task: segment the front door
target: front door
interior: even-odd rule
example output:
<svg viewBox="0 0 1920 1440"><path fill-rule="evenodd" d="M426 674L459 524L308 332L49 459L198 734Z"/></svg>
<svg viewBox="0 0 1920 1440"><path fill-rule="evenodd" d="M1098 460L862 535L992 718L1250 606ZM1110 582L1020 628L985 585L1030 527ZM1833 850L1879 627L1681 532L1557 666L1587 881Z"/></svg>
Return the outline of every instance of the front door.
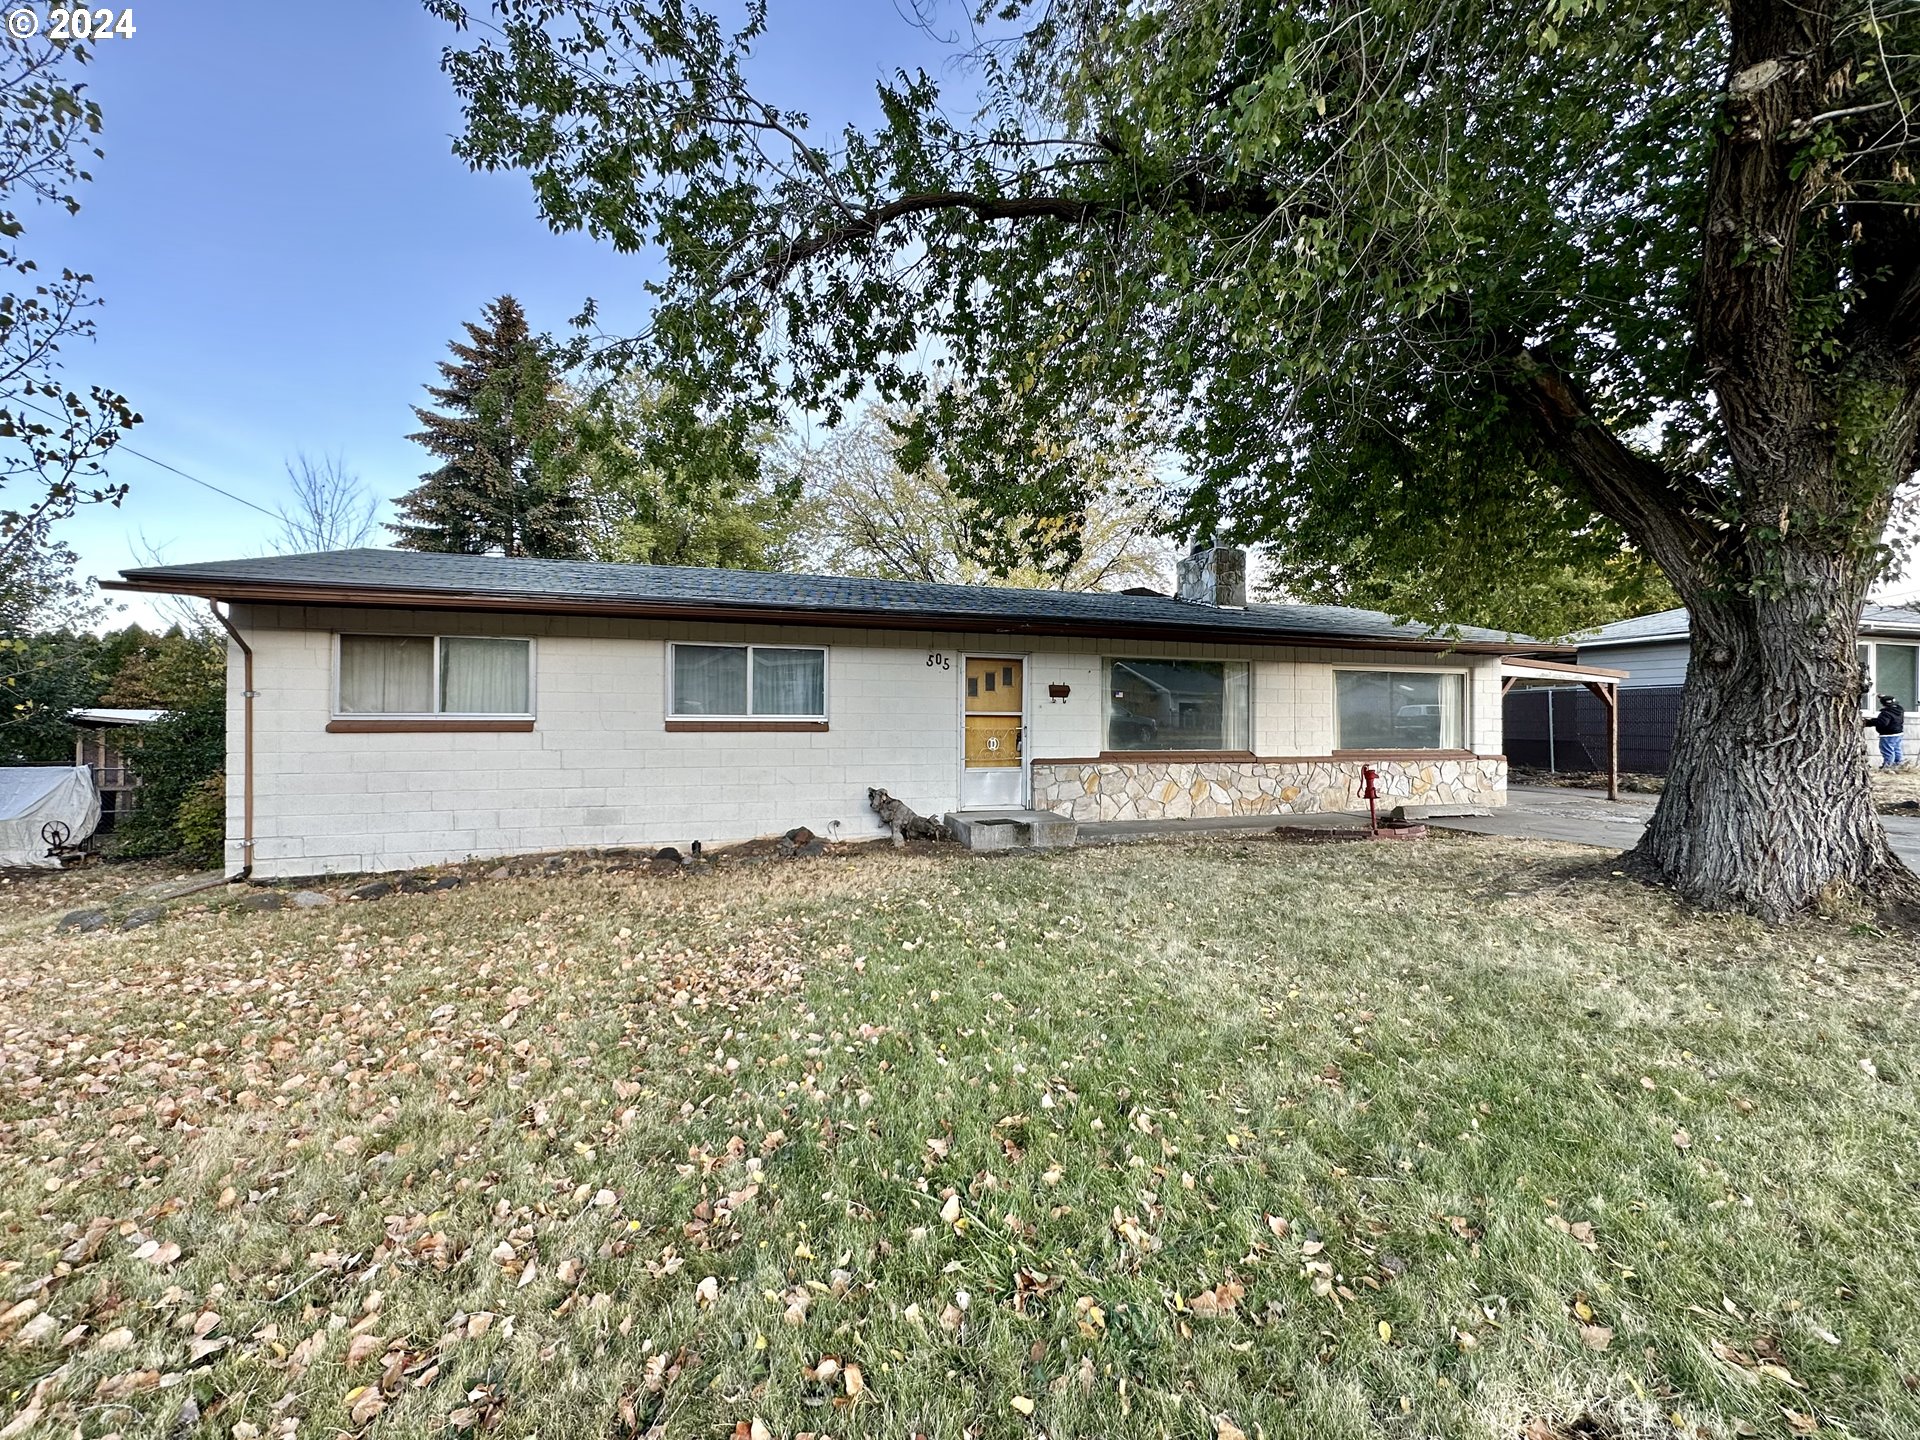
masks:
<svg viewBox="0 0 1920 1440"><path fill-rule="evenodd" d="M964 745L961 796L961 809L1024 808L1026 801L1024 756L1025 706L1024 663L1020 658L969 656L964 659Z"/></svg>

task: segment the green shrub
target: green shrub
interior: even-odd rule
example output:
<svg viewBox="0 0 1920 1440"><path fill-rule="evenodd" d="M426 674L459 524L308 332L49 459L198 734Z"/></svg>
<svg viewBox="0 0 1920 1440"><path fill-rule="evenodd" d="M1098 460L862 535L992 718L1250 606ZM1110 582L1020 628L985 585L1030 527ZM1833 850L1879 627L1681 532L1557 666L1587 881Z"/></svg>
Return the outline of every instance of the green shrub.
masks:
<svg viewBox="0 0 1920 1440"><path fill-rule="evenodd" d="M218 864L223 858L226 826L225 775L214 775L202 780L190 790L175 811L174 827L182 853L189 858L212 864Z"/></svg>
<svg viewBox="0 0 1920 1440"><path fill-rule="evenodd" d="M129 762L141 782L132 811L116 829L114 850L128 858L166 855L186 848L178 824L183 806L195 789L224 771L226 752L224 696L217 693L201 697L151 724L135 728L129 732Z"/></svg>

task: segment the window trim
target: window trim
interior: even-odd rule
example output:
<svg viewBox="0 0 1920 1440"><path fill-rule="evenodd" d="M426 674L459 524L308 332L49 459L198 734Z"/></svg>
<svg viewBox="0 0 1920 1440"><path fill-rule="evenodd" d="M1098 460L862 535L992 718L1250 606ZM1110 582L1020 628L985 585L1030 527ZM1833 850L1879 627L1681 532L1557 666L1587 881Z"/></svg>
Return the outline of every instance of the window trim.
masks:
<svg viewBox="0 0 1920 1440"><path fill-rule="evenodd" d="M465 730L530 729L537 716L538 638L518 635L429 634L337 631L332 634L332 678L329 733L399 733L404 730ZM442 704L443 668L441 644L446 640L516 641L527 645L528 710L519 712L448 712L438 709L428 712L346 712L341 709L342 641L346 638L385 640L431 639L433 643L432 671L435 706Z"/></svg>
<svg viewBox="0 0 1920 1440"><path fill-rule="evenodd" d="M668 731L694 728L711 730L773 727L798 730L818 730L826 728L832 706L830 646L810 644L761 644L754 642L683 640L668 642L666 649L665 702L665 723ZM749 714L680 713L677 708L675 652L681 647L746 650L748 657L746 686ZM822 661L822 700L819 714L758 714L750 712L753 701L753 653L757 650L799 651L818 652Z"/></svg>
<svg viewBox="0 0 1920 1440"><path fill-rule="evenodd" d="M1179 755L1203 764L1208 759L1231 760L1253 756L1256 730L1256 662L1246 658L1202 655L1157 656L1121 653L1099 655L1102 705L1101 724L1102 754L1137 757L1144 761ZM1223 666L1223 696L1226 686L1226 667L1236 665L1244 667L1246 708L1246 743L1242 745L1224 745L1213 749L1173 748L1161 747L1151 750L1128 751L1111 749L1112 665L1128 663L1182 663L1217 664ZM1227 728L1223 714L1223 742Z"/></svg>
<svg viewBox="0 0 1920 1440"><path fill-rule="evenodd" d="M1915 650L1916 689L1920 691L1920 641L1896 639L1883 640L1863 635L1857 640L1857 647L1868 652L1863 671L1869 681L1860 698L1860 707L1863 715L1877 710L1877 698L1883 684L1880 674L1880 648L1895 647ZM1915 699L1920 703L1920 694L1916 694Z"/></svg>
<svg viewBox="0 0 1920 1440"><path fill-rule="evenodd" d="M1328 752L1335 757L1371 757L1387 758L1407 756L1442 758L1465 758L1475 754L1472 745L1472 670L1467 667L1451 667L1342 663L1330 666L1328 682L1333 744ZM1366 748L1342 746L1339 700L1339 676L1344 673L1372 674L1379 673L1447 675L1460 677L1459 745L1418 748L1402 745Z"/></svg>

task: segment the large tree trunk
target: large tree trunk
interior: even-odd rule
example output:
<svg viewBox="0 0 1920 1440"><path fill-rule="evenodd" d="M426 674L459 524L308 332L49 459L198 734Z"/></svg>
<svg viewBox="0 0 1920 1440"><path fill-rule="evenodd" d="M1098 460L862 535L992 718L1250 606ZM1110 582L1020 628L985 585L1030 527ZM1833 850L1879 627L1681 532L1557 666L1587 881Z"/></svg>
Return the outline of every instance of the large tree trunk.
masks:
<svg viewBox="0 0 1920 1440"><path fill-rule="evenodd" d="M1798 559L1802 588L1775 598L1691 596L1692 644L1669 781L1633 860L1637 868L1697 903L1780 918L1847 887L1882 895L1908 882L1904 868L1892 857L1872 802L1863 732L1857 633L1861 580L1846 561Z"/></svg>
<svg viewBox="0 0 1920 1440"><path fill-rule="evenodd" d="M1807 147L1817 121L1880 110L1853 90L1863 71L1835 49L1837 0L1729 0L1730 62L1706 195L1697 296L1697 349L1727 443L1724 472L1669 466L1620 442L1546 353L1523 354L1513 392L1556 461L1668 576L1691 612L1691 656L1668 785L1632 861L1640 872L1700 904L1780 918L1843 888L1906 897L1916 882L1891 855L1872 803L1861 723L1858 617L1868 583L1885 563L1878 542L1898 487L1914 475L1920 404L1920 231L1869 203L1841 214L1850 192L1820 176Z"/></svg>

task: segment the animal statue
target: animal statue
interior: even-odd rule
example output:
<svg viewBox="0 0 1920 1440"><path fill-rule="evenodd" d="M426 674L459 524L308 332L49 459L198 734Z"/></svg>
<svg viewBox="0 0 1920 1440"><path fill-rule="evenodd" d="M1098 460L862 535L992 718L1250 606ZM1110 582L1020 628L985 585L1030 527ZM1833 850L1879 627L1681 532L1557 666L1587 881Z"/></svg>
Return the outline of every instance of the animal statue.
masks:
<svg viewBox="0 0 1920 1440"><path fill-rule="evenodd" d="M880 788L870 788L868 792L869 805L888 827L895 847L902 848L906 839L939 840L945 838L944 828L937 820L920 816L907 805Z"/></svg>

